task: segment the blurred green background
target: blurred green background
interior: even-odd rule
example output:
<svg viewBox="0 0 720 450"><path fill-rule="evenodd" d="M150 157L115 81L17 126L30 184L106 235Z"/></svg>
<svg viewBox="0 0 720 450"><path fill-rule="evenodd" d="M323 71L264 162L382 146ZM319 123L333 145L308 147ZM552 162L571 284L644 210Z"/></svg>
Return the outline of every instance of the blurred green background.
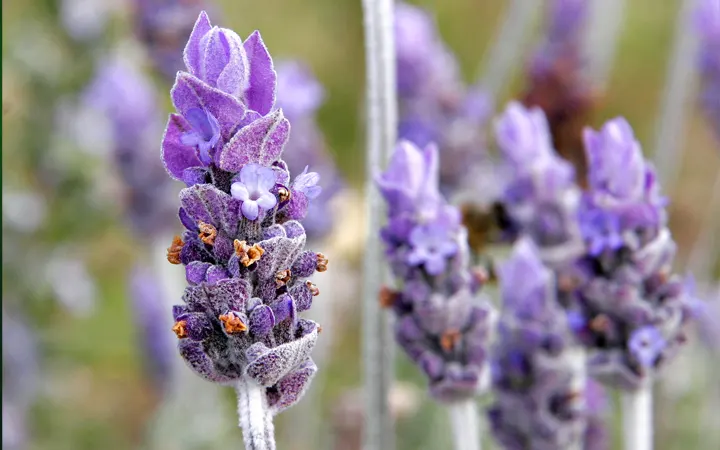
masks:
<svg viewBox="0 0 720 450"><path fill-rule="evenodd" d="M85 43L72 40L58 21L62 5L52 0L3 1L2 51L3 55L3 188L38 190L48 202L48 223L37 232L16 241L10 255L3 225L3 303L9 295L8 289L22 277L33 279L34 258L42 259L60 242L72 242L70 250L81 254L97 284L96 309L86 317L74 317L39 293L14 300L23 309L39 341L42 356L40 393L30 419L31 449L66 450L138 448L160 397L145 375L127 294L126 279L132 262L144 251L123 225L121 203L97 190L118 183L103 156L78 156L69 151L62 162L76 171L56 189L49 188L39 167L59 165L53 152L74 144L60 141L52 129L57 120L56 103L79 92L91 78L95 62L114 42L132 35L127 8L120 0L108 0L115 10L102 37ZM343 173L359 191L363 177L363 114L364 64L361 6L360 0L219 0L213 21L245 35L259 28L274 58L298 58L307 62L326 89L327 99L317 117L330 149ZM676 0L628 0L627 16L604 102L595 124L617 115L626 115L649 154L680 2ZM703 350L694 348L671 367L669 376L657 386L656 447L661 450L717 448L708 443L709 432L718 441L717 420L705 417L709 401L718 402L718 391L717 360L703 358ZM714 139L697 106L689 117L682 159L681 179L672 195L671 224L680 248L677 267L682 268L706 216L710 187L720 167L720 145ZM334 417L341 401L358 404L346 395L361 384L358 289L349 289L323 301L347 304L330 356L313 385L322 399L311 413L338 436L331 448L351 448L352 431L340 431ZM445 0L416 2L435 12L443 36L458 58L467 81L472 81L483 72L480 64L499 26L506 2L495 0ZM444 448L444 419L422 394L422 378L398 355L398 379L411 382L418 388L401 391L397 441L399 449ZM346 220L329 246L339 254L321 250L352 268L359 268L362 229ZM284 438L305 419L289 412L278 419L278 435ZM502 97L508 99L518 94L525 82L520 61ZM362 206L356 195L345 198L344 210L361 218ZM232 429L224 447L241 448L240 430ZM319 448L294 439L292 433L280 448ZM231 391L227 389L227 402L216 406L235 415ZM157 90L164 99L169 86L156 77ZM612 410L608 422L617 425L618 415ZM89 5L103 0L84 0Z"/></svg>

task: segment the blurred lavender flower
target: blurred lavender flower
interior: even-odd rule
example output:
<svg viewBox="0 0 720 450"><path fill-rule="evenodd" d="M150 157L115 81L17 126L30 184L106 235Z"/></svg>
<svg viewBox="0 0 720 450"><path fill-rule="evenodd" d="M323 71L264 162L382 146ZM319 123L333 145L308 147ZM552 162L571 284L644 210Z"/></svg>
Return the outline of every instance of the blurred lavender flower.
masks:
<svg viewBox="0 0 720 450"><path fill-rule="evenodd" d="M639 388L667 363L686 339L686 327L691 317L693 302L682 281L671 273L676 247L667 228L666 199L661 196L653 168L643 158L641 149L628 123L622 117L607 122L599 133L586 128L584 135L590 171L588 177L590 188L584 196L579 213L580 226L588 251L578 262L570 277L576 290L563 302L570 305L574 328L582 342L591 349L590 371L598 380L630 390Z"/></svg>
<svg viewBox="0 0 720 450"><path fill-rule="evenodd" d="M703 81L702 102L715 133L720 139L720 0L698 0L696 19L696 25L700 38L700 69Z"/></svg>
<svg viewBox="0 0 720 450"><path fill-rule="evenodd" d="M175 208L169 200L173 187L169 182L162 165L154 156L155 141L161 127L158 101L151 83L137 68L132 62L118 55L109 61L102 62L96 76L83 94L85 101L91 108L104 114L110 124L113 146L113 159L125 186L127 216L137 235L149 239L166 231L172 226Z"/></svg>
<svg viewBox="0 0 720 450"><path fill-rule="evenodd" d="M427 12L418 7L398 1L395 13L395 39L397 55L397 76L400 118L399 138L409 140L421 148L432 142L437 143L443 154L440 169L440 187L444 195L453 195L463 188L471 188L478 182L472 171L487 162L486 142L483 128L490 116L492 109L491 99L476 86L466 87L461 78L458 64L454 56L442 41L434 22Z"/></svg>
<svg viewBox="0 0 720 450"><path fill-rule="evenodd" d="M471 270L465 230L461 225L459 211L445 202L438 190L438 151L433 145L421 150L409 141L401 141L397 146L386 171L377 178L377 184L388 205L389 218L387 226L382 230L382 238L386 246L386 254L396 280L401 286L399 291L383 290L380 301L387 307L391 307L397 316L395 329L397 341L428 378L431 393L437 400L448 402L470 398L480 391L482 374L486 366L486 347L491 324L491 308L479 295L482 279Z"/></svg>
<svg viewBox="0 0 720 450"><path fill-rule="evenodd" d="M523 102L529 106L538 106L545 112L556 151L574 165L580 178L579 182L584 183L586 164L582 148L581 131L593 106L593 93L588 81L583 78L584 62L581 53L582 32L587 25L589 4L588 0L552 0L547 7L547 29L545 38L529 64L529 85Z"/></svg>
<svg viewBox="0 0 720 450"><path fill-rule="evenodd" d="M696 321L698 333L702 343L708 348L720 355L720 284L710 289L704 289L703 296L706 300L701 299L696 291L695 281L693 277L689 276L686 280L685 285L690 296L693 297L692 304L693 317Z"/></svg>
<svg viewBox="0 0 720 450"><path fill-rule="evenodd" d="M307 66L297 61L286 61L277 65L277 107L282 109L287 118L292 122L294 131L290 137L285 148L286 160L289 170L293 173L302 172L306 165L310 165L323 181L323 190L309 206L308 213L303 225L309 238L320 238L331 230L333 223L329 209L329 201L343 188L344 183L335 165L331 155L326 151L323 136L317 125L315 115L324 99L324 91L319 82L315 79Z"/></svg>
<svg viewBox="0 0 720 450"><path fill-rule="evenodd" d="M27 427L28 414L37 394L39 376L38 359L36 340L28 326L14 313L8 312L3 306L2 317L2 358L3 362L2 403L2 419L3 433L2 446L3 450L18 450L26 448L29 435Z"/></svg>
<svg viewBox="0 0 720 450"><path fill-rule="evenodd" d="M543 265L536 247L527 239L521 239L516 245L511 258L500 268L500 279L504 307L498 329L499 337L493 353L493 386L496 400L488 412L494 435L509 450L546 450L580 448L584 438L586 413L583 392L585 388L583 358L577 358L578 347L573 347L573 340L566 318L556 300L553 273Z"/></svg>
<svg viewBox="0 0 720 450"><path fill-rule="evenodd" d="M176 72L184 68L182 53L187 37L192 31L194 22L199 12L207 7L209 2L202 0L134 0L134 18L136 34L148 50L151 61L158 72L170 81L174 79Z"/></svg>
<svg viewBox="0 0 720 450"><path fill-rule="evenodd" d="M574 262L585 250L577 220L577 215L581 194L575 183L574 170L570 164L555 154L548 125L544 113L537 107L528 109L516 102L511 102L503 114L495 123L496 139L504 161L504 170L506 174L505 189L502 197L504 206L512 225L509 231L517 231L530 237L538 248L545 263L557 268Z"/></svg>
<svg viewBox="0 0 720 450"><path fill-rule="evenodd" d="M139 344L144 352L144 361L148 372L156 387L163 391L168 387L173 375L173 355L168 353L168 349L173 347L166 328L159 326L165 323L157 318L166 314L165 307L167 303L164 299L164 294L161 286L149 268L138 265L132 271L130 277L130 295L132 302L132 309L140 336Z"/></svg>
<svg viewBox="0 0 720 450"><path fill-rule="evenodd" d="M85 260L80 255L75 255L66 247L54 249L54 252L46 257L46 263L44 275L57 301L76 316L87 317L93 312L95 306L97 291L94 280L88 270Z"/></svg>
<svg viewBox="0 0 720 450"><path fill-rule="evenodd" d="M310 308L319 291L308 279L316 271L326 271L328 261L322 254L305 250L306 233L300 222L307 214L309 200L318 194L317 174L304 172L292 182L286 163L280 158L291 128L281 109L273 111L276 81L272 60L259 33L255 31L244 43L234 31L212 27L206 14L201 12L185 49L184 58L189 72L179 72L170 96L178 113L171 114L162 144L162 157L169 174L189 185L180 192L180 219L186 230L181 237L177 235L168 251L168 262L185 265L188 286L183 296L184 304L173 307L174 331L179 339L179 353L199 376L217 383L236 384L242 425L248 447L272 436L271 416L293 405L303 395L317 369L310 356L320 330L316 323L299 317L299 313ZM208 152L209 160L204 160L198 145L191 145L182 137L196 129L190 118L199 112L218 123L220 139Z"/></svg>
<svg viewBox="0 0 720 450"><path fill-rule="evenodd" d="M60 18L65 28L74 39L81 40L88 40L98 38L105 29L110 16L122 3L114 0L62 0L60 3Z"/></svg>

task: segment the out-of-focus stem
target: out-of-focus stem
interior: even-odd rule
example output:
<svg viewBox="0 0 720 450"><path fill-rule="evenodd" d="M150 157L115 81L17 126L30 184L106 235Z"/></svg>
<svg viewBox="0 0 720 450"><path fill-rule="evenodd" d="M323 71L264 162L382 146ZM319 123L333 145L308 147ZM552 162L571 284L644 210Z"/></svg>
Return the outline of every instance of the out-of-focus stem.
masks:
<svg viewBox="0 0 720 450"><path fill-rule="evenodd" d="M252 380L243 377L236 385L237 398L238 404L239 424L242 430L246 450L275 450L276 446L275 444L273 418L268 406L265 388Z"/></svg>
<svg viewBox="0 0 720 450"><path fill-rule="evenodd" d="M694 75L696 65L695 60L697 56L698 43L697 34L691 31L695 0L683 0L680 13L678 15L673 49L668 67L668 73L657 125L654 146L654 159L660 179L663 183L666 192L671 193L675 185L680 169L683 137L685 130L685 121L688 104L692 99L690 94L694 91L697 81Z"/></svg>
<svg viewBox="0 0 720 450"><path fill-rule="evenodd" d="M695 277L704 282L712 280L713 258L715 255L716 246L714 241L717 235L717 230L720 229L720 172L717 173L713 187L710 201L708 211L700 232L691 250L688 260L687 266L689 270Z"/></svg>
<svg viewBox="0 0 720 450"><path fill-rule="evenodd" d="M597 89L603 89L607 82L617 48L617 42L621 34L626 0L589 0L588 23L583 44L583 53L587 58L588 62L585 68L588 81Z"/></svg>
<svg viewBox="0 0 720 450"><path fill-rule="evenodd" d="M505 13L504 18L497 35L483 62L484 72L481 83L481 87L495 98L499 96L503 87L507 82L513 66L520 57L523 48L523 44L527 39L531 30L531 26L536 19L541 9L542 2L538 0L512 0Z"/></svg>
<svg viewBox="0 0 720 450"><path fill-rule="evenodd" d="M392 342L390 335L388 314L381 310L378 298L385 271L382 261L382 252L379 236L383 211L380 195L374 187L373 177L381 168L395 143L397 126L396 73L395 50L393 28L394 6L392 0L363 0L367 83L367 120L366 193L367 221L364 269L363 318L363 345L365 408L363 450L391 450L394 446L392 440L392 420L388 409L389 390L393 373L392 366Z"/></svg>
<svg viewBox="0 0 720 450"><path fill-rule="evenodd" d="M449 404L447 407L450 418L454 447L455 450L481 450L481 446L478 417L476 406L474 399L469 399L464 401Z"/></svg>
<svg viewBox="0 0 720 450"><path fill-rule="evenodd" d="M624 445L625 450L652 450L653 446L652 399L652 383L648 383L637 391L622 392L623 437Z"/></svg>

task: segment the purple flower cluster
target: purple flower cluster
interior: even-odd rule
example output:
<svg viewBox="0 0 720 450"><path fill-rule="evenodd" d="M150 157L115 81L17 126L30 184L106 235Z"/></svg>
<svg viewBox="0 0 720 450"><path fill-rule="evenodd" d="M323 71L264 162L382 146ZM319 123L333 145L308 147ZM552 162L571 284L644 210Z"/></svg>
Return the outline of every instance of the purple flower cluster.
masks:
<svg viewBox="0 0 720 450"><path fill-rule="evenodd" d="M182 51L186 38L192 30L193 24L198 12L206 7L208 2L204 0L134 0L134 21L136 34L147 49L152 63L157 71L170 81L175 77L176 72L183 69Z"/></svg>
<svg viewBox="0 0 720 450"><path fill-rule="evenodd" d="M265 387L269 408L276 413L294 404L304 392L317 369L310 356L320 330L316 323L299 317L299 312L309 309L319 289L307 279L315 272L327 270L327 260L322 254L305 250L306 233L300 222L307 213L309 200L319 195L318 175L305 171L292 180L287 165L280 157L289 136L290 125L281 110L274 110L276 75L271 58L258 32L254 32L244 41L233 31L212 26L204 12L199 16L184 52L187 71L179 72L170 96L178 113L170 115L162 146L163 161L170 175L189 186L180 192L180 219L186 230L181 237L177 235L168 251L168 261L185 266L188 285L183 296L184 303L173 308L180 353L193 370L207 380L225 384L247 378Z"/></svg>
<svg viewBox="0 0 720 450"><path fill-rule="evenodd" d="M714 130L720 139L720 0L698 0L696 19L696 27L700 36L700 68L704 84L702 96L702 102Z"/></svg>
<svg viewBox="0 0 720 450"><path fill-rule="evenodd" d="M554 0L548 5L547 26L545 39L539 47L530 63L529 70L529 86L523 102L527 105L540 107L545 112L556 151L574 164L580 177L584 176L586 165L582 149L581 132L592 106L592 96L591 87L583 77L584 62L581 58L580 47L583 29L587 19L589 2L585 0Z"/></svg>
<svg viewBox="0 0 720 450"><path fill-rule="evenodd" d="M277 65L277 106L282 109L286 116L293 124L293 133L290 137L285 148L285 159L290 171L294 173L301 172L308 165L312 166L324 181L322 192L311 202L303 225L309 238L319 238L331 231L333 223L329 209L329 201L343 188L344 184L331 156L326 150L324 140L316 122L315 115L324 98L323 88L304 64L298 61L286 61Z"/></svg>
<svg viewBox="0 0 720 450"><path fill-rule="evenodd" d="M146 150L156 147L156 135L161 130L160 113L156 95L150 81L129 61L118 56L99 65L100 69L92 82L84 92L85 101L93 108L106 116L111 126L114 164L124 182L127 214L131 224L138 235L148 238L155 236L171 226L175 208L169 200L172 187L162 166L154 153Z"/></svg>
<svg viewBox="0 0 720 450"><path fill-rule="evenodd" d="M397 56L397 76L400 118L399 137L411 141L421 148L432 142L439 144L443 154L440 169L440 184L442 192L447 195L456 193L459 188L474 185L472 178L472 168L487 161L486 144L483 129L492 111L491 99L477 87L466 87L461 78L458 64L454 56L442 41L436 26L427 12L417 7L398 1L395 13L395 36Z"/></svg>
<svg viewBox="0 0 720 450"><path fill-rule="evenodd" d="M498 327L498 339L493 353L492 376L495 401L488 412L494 436L509 450L549 450L580 447L584 439L586 412L583 392L585 388L583 373L584 360L573 345L573 339L566 318L557 302L553 273L543 265L536 247L527 239L521 239L516 245L512 257L499 269L503 303L503 311Z"/></svg>
<svg viewBox="0 0 720 450"><path fill-rule="evenodd" d="M397 292L386 289L381 293L381 304L391 308L397 316L395 332L398 343L428 377L431 394L440 401L452 401L471 397L478 392L487 357L487 341L491 326L491 308L479 295L482 277L470 269L466 231L461 225L459 211L445 202L438 190L438 150L432 145L421 150L409 141L401 141L396 148L386 171L377 178L377 184L388 205L389 220L381 235L386 247L386 255L400 288Z"/></svg>
<svg viewBox="0 0 720 450"><path fill-rule="evenodd" d="M496 140L502 155L505 186L502 197L503 205L514 229L531 238L540 251L544 262L556 267L572 262L583 253L584 248L576 216L582 195L575 183L575 173L573 167L554 152L550 133L544 113L538 108L527 109L517 102L511 102L495 124Z"/></svg>
<svg viewBox="0 0 720 450"><path fill-rule="evenodd" d="M654 170L646 161L630 126L623 118L608 121L598 133L586 128L584 138L590 170L588 176L590 188L585 194L579 212L580 227L588 250L572 271L564 274L575 288L566 302L570 307L571 322L581 341L591 349L589 364L591 374L601 381L634 390L650 379L655 372L667 363L686 338L686 327L691 317L691 301L682 281L671 272L676 247L667 228L665 206L667 202L660 194Z"/></svg>

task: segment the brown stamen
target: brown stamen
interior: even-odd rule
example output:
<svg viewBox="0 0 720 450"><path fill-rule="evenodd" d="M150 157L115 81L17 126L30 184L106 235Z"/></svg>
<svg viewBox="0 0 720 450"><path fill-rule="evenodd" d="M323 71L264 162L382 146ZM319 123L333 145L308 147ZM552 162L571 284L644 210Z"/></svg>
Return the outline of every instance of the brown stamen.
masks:
<svg viewBox="0 0 720 450"><path fill-rule="evenodd" d="M461 337L461 333L457 330L451 330L442 334L440 340L440 344L444 351L448 352L452 351Z"/></svg>
<svg viewBox="0 0 720 450"><path fill-rule="evenodd" d="M320 292L318 287L313 283L310 281L306 281L306 283L305 283L308 288L313 296L318 296Z"/></svg>
<svg viewBox="0 0 720 450"><path fill-rule="evenodd" d="M593 331L597 333L603 333L608 330L610 325L610 321L609 317L604 314L600 314L592 319L589 323L589 328Z"/></svg>
<svg viewBox="0 0 720 450"><path fill-rule="evenodd" d="M275 278L276 284L278 288L286 284L290 281L291 277L291 272L288 268L284 270L278 271L275 276Z"/></svg>
<svg viewBox="0 0 720 450"><path fill-rule="evenodd" d="M327 257L322 253L317 253L317 261L316 270L319 272L326 272L329 261Z"/></svg>
<svg viewBox="0 0 720 450"><path fill-rule="evenodd" d="M318 334L322 333L322 329L323 330L321 326L320 327L318 324L317 329Z"/></svg>
<svg viewBox="0 0 720 450"><path fill-rule="evenodd" d="M395 302L399 299L400 295L399 292L394 291L386 286L382 286L379 295L379 299L380 305L384 308L389 308L393 306Z"/></svg>
<svg viewBox="0 0 720 450"><path fill-rule="evenodd" d="M205 244L210 245L214 245L215 238L217 237L217 229L213 226L204 222L200 221L198 225L200 231L199 233L199 237Z"/></svg>
<svg viewBox="0 0 720 450"><path fill-rule="evenodd" d="M288 189L284 187L280 187L278 190L278 195L280 202L285 202L289 201L291 197L291 193Z"/></svg>
<svg viewBox="0 0 720 450"><path fill-rule="evenodd" d="M186 328L187 323L184 319L180 321L176 322L172 328L172 330L176 335L178 339L181 339L189 337L188 336Z"/></svg>
<svg viewBox="0 0 720 450"><path fill-rule="evenodd" d="M176 235L174 237L170 247L167 250L167 260L172 264L181 264L181 260L180 256L182 248L184 244L180 236Z"/></svg>
<svg viewBox="0 0 720 450"><path fill-rule="evenodd" d="M247 245L246 241L241 241L236 239L234 242L235 253L238 257L243 265L247 267L259 260L264 253L264 249L258 244L255 244L252 246Z"/></svg>
<svg viewBox="0 0 720 450"><path fill-rule="evenodd" d="M479 266L481 267L476 267L472 269L472 274L475 279L479 284L483 285L487 283L490 279L490 274L486 268Z"/></svg>
<svg viewBox="0 0 720 450"><path fill-rule="evenodd" d="M574 277L570 275L560 275L557 282L558 284L558 289L562 292L571 292L577 288L580 282Z"/></svg>
<svg viewBox="0 0 720 450"><path fill-rule="evenodd" d="M223 327L228 334L235 334L247 331L247 326L236 314L232 312L227 313L219 316L219 320L223 323Z"/></svg>

